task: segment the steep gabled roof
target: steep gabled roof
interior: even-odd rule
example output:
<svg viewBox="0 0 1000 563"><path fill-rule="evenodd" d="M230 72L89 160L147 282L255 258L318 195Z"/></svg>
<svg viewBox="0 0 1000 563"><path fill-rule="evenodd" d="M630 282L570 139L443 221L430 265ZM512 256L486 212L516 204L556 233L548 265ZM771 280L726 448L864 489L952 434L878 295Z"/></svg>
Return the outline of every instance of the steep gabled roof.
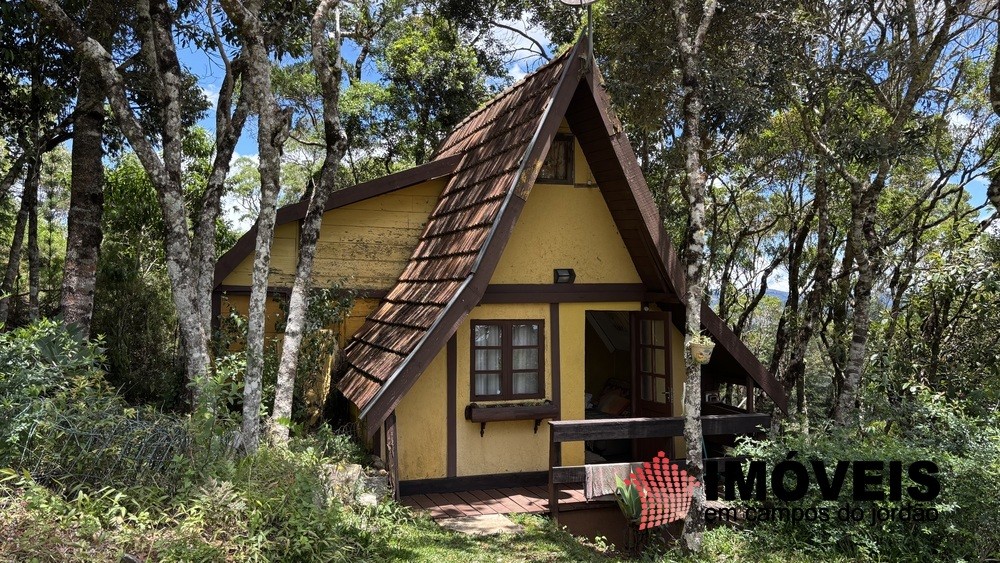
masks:
<svg viewBox="0 0 1000 563"><path fill-rule="evenodd" d="M398 281L345 348L348 371L337 386L368 417L370 433L377 428L469 312L479 302L566 109L579 78L579 44L500 95L462 122L442 145L436 158L461 157L459 166L447 184L411 258Z"/></svg>
<svg viewBox="0 0 1000 563"><path fill-rule="evenodd" d="M461 123L443 144L435 159L460 158L459 163L445 188L401 277L345 348L348 370L337 387L360 408L370 433L374 433L482 297L563 117L576 135L642 281L652 290L684 295L684 275L634 155L600 85L600 76L593 64L584 69L582 55L587 52L585 37L572 49L501 94ZM783 389L707 305L702 312L704 326L720 343L711 365L723 369L737 369L750 375L784 411L786 406Z"/></svg>
<svg viewBox="0 0 1000 563"><path fill-rule="evenodd" d="M619 122L613 113L599 70L595 68L583 78L574 96L566 118L581 147L621 235L646 286L683 296L686 291L686 280L681 263L665 229L656 204L646 183L637 159ZM746 373L767 394L782 411L787 411L787 397L782 386L740 339L707 304L703 304L701 314L702 327L719 343L707 368L731 381L741 381L735 374ZM683 332L683 318L675 316L675 322ZM654 274L659 283L649 281Z"/></svg>

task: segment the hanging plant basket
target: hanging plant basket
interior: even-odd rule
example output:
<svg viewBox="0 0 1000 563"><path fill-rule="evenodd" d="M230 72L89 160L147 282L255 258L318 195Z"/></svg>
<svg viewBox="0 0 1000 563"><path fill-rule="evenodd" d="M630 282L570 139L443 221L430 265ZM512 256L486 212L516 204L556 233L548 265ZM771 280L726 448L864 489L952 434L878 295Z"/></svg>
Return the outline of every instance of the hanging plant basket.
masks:
<svg viewBox="0 0 1000 563"><path fill-rule="evenodd" d="M701 365L709 364L715 345L716 344L706 337L699 336L694 338L689 344L688 347L695 362Z"/></svg>

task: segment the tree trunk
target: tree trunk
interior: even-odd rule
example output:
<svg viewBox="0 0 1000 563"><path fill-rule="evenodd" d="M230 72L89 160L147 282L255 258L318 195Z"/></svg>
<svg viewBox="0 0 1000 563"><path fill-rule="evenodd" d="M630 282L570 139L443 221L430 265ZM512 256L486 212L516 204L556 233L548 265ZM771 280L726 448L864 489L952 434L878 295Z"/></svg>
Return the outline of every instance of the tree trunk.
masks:
<svg viewBox="0 0 1000 563"><path fill-rule="evenodd" d="M805 299L805 307L802 324L796 332L791 348L789 364L786 370L785 385L786 392L794 388L796 392L797 413L804 432L808 432L808 404L805 389L805 358L810 340L821 317L823 304L828 296L832 274L833 257L829 211L829 193L828 178L820 165L817 170L814 191L813 207L818 217L816 253L811 289Z"/></svg>
<svg viewBox="0 0 1000 563"><path fill-rule="evenodd" d="M323 94L323 112L326 152L319 179L311 195L300 235L300 248L295 279L289 304L289 314L285 331L269 431L272 443L287 444L294 387L298 364L298 356L305 326L312 268L326 201L334 190L337 171L347 145L347 138L340 121L338 105L342 72L340 50L339 12L336 16L333 43L337 51L328 52L327 18L332 7L336 4L336 0L321 0L311 21L311 36L313 63Z"/></svg>
<svg viewBox="0 0 1000 563"><path fill-rule="evenodd" d="M243 444L247 451L256 451L260 438L260 417L261 395L264 361L264 331L269 269L276 217L277 199L280 188L280 171L281 145L287 135L287 128L280 123L281 117L271 88L270 63L264 50L262 58L252 57L252 69L255 85L254 90L260 104L258 133L259 167L261 182L261 195L252 276L247 344L247 375L244 389Z"/></svg>
<svg viewBox="0 0 1000 563"><path fill-rule="evenodd" d="M40 182L41 164L41 156L36 158L36 164L30 175L26 178L25 193L29 207L28 212L27 244L28 256L28 319L35 322L39 317L40 256L38 241L38 190Z"/></svg>
<svg viewBox="0 0 1000 563"><path fill-rule="evenodd" d="M216 132L215 155L203 197L199 217L194 229L194 268L197 273L196 299L207 333L211 333L212 298L217 250L216 243L216 225L221 212L221 199L225 190L225 183L237 142L242 132L251 109L252 94L249 87L241 88L234 109L233 100L237 87L237 81L244 75L245 65L241 56L231 61L211 10L206 15L213 33L214 42L224 69L223 79L216 105Z"/></svg>
<svg viewBox="0 0 1000 563"><path fill-rule="evenodd" d="M101 227L103 208L104 171L103 158L104 92L98 67L85 59L81 64L72 151L71 197L68 221L66 256L64 265L60 305L65 323L77 325L85 335L89 335L93 307L99 252L103 235Z"/></svg>
<svg viewBox="0 0 1000 563"><path fill-rule="evenodd" d="M15 283L19 275L21 254L24 244L24 237L30 210L30 201L37 199L37 193L31 195L30 190L31 182L26 181L19 208L15 221L13 236L5 273L0 290L0 324L7 324L11 304L15 298L14 293ZM37 174L37 159L31 159L28 163L27 178ZM37 182L35 186L37 190Z"/></svg>
<svg viewBox="0 0 1000 563"><path fill-rule="evenodd" d="M870 322L871 295L874 284L874 252L878 250L877 245L870 242L874 239L875 202L868 197L862 195L860 207L852 220L850 239L855 248L855 259L858 269L858 274L853 293L854 301L851 337L844 372L844 379L834 409L834 418L837 425L845 426L849 424L860 399L859 392L866 354Z"/></svg>
<svg viewBox="0 0 1000 563"><path fill-rule="evenodd" d="M224 0L222 4L237 28L238 33L247 50L249 67L246 74L246 87L256 102L258 119L257 143L259 156L260 192L260 208L256 226L255 256L253 263L251 293L249 303L247 339L247 370L244 384L243 417L241 441L244 449L248 454L257 450L260 439L260 413L264 358L264 343L265 317L271 250L276 220L277 200L280 189L280 171L282 147L288 135L288 127L276 101L271 79L271 65L263 27L259 18L260 6L256 3L243 3L236 0Z"/></svg>
<svg viewBox="0 0 1000 563"><path fill-rule="evenodd" d="M155 132L147 131L137 116L126 93L124 78L107 49L83 31L66 14L55 0L29 0L65 43L73 47L76 55L91 62L99 69L103 87L117 124L133 149L156 190L165 229L166 268L184 350L186 371L196 407L201 405L202 379L210 374L212 360L209 346L211 285L208 281L214 260L215 219L218 215L216 198L221 196L222 172L228 165L232 149L243 121L234 115L229 127L219 127L217 118L217 146L226 148L227 156L220 147L209 177L214 179L203 197L202 212L194 229L198 240L191 240L188 211L182 181L183 170L181 104L182 84L181 69L174 41L174 13L168 0L138 0L136 4L136 34L148 52L156 99L156 106L163 129Z"/></svg>
<svg viewBox="0 0 1000 563"><path fill-rule="evenodd" d="M702 8L696 30L692 36L688 23L688 4L680 0L673 0L672 5L681 59L682 75L682 109L684 122L682 136L685 155L685 167L689 209L689 228L686 275L687 286L684 297L686 313L686 335L685 344L686 372L684 408L684 435L687 451L687 472L698 481L703 481L703 460L701 412L702 390L701 366L692 357L689 346L691 338L701 333L701 309L704 299L706 268L705 191L706 177L701 160L701 145L702 94L700 80L702 57L701 48L716 8L715 0L706 0ZM700 486L695 488L690 509L685 519L682 535L682 546L687 552L701 551L704 526L705 488Z"/></svg>

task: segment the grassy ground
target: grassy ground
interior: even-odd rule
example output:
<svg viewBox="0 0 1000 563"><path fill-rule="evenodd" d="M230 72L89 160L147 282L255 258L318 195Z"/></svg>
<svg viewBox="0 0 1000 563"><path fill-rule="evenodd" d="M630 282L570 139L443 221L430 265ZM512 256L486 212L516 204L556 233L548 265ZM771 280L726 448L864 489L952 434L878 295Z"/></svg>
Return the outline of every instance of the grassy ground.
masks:
<svg viewBox="0 0 1000 563"><path fill-rule="evenodd" d="M47 509L36 504L38 500L9 495L0 501L0 561L97 561L118 562L126 552L142 560L156 561L163 560L237 561L243 560L236 548L228 549L223 533L216 536L215 549L184 552L163 547L184 542L185 532L180 524L146 527L130 524L102 523L79 512ZM510 562L530 561L547 562L613 561L618 558L604 556L597 547L556 528L548 519L536 516L513 517L526 530L522 534L475 537L444 530L427 518L416 518L395 522L391 531L386 531L370 550L351 559L355 561L422 561L439 563Z"/></svg>
<svg viewBox="0 0 1000 563"><path fill-rule="evenodd" d="M515 515L511 518L524 528L524 532L516 535L469 536L442 529L430 520L420 519L399 528L397 533L392 537L385 553L387 557L399 561L420 561L446 563L511 562L529 561L546 562L578 561L583 562L613 560L602 553L598 547L589 542L576 538L555 526L547 518L527 515Z"/></svg>
<svg viewBox="0 0 1000 563"><path fill-rule="evenodd" d="M650 545L642 554L628 554L609 546L575 537L542 516L512 515L512 519L524 528L523 533L513 535L469 536L443 529L428 518L412 515L406 508L392 506L378 517L344 516L354 523L343 531L348 538L364 529L370 538L362 549L342 551L342 559L352 561L418 561L438 563L564 562L675 561L686 563L717 561L744 562L768 562L847 561L820 557L806 552L773 549L743 532L726 528L711 530L705 536L705 551L698 557L685 556L675 549L662 545ZM189 525L182 520L162 517L145 521L140 518L97 515L107 513L108 499L88 502L67 501L41 488L16 488L0 486L0 561L97 561L118 562L126 552L144 561L212 561L289 560L285 557L250 558L242 544L247 538L238 538L224 530L201 528L193 535Z"/></svg>

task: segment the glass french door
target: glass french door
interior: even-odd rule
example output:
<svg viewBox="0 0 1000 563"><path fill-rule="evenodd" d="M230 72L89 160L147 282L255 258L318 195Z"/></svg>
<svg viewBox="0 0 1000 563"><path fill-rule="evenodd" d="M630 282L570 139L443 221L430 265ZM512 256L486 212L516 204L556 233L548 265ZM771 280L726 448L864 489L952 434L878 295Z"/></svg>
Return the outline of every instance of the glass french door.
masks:
<svg viewBox="0 0 1000 563"><path fill-rule="evenodd" d="M634 417L672 417L673 388L672 390L670 336L671 316L669 312L633 312L631 319L632 328L631 336L633 375L632 387L633 391L633 407ZM672 458L672 438L664 438L635 439L634 452L637 460L645 461L655 456L657 452L664 451Z"/></svg>

